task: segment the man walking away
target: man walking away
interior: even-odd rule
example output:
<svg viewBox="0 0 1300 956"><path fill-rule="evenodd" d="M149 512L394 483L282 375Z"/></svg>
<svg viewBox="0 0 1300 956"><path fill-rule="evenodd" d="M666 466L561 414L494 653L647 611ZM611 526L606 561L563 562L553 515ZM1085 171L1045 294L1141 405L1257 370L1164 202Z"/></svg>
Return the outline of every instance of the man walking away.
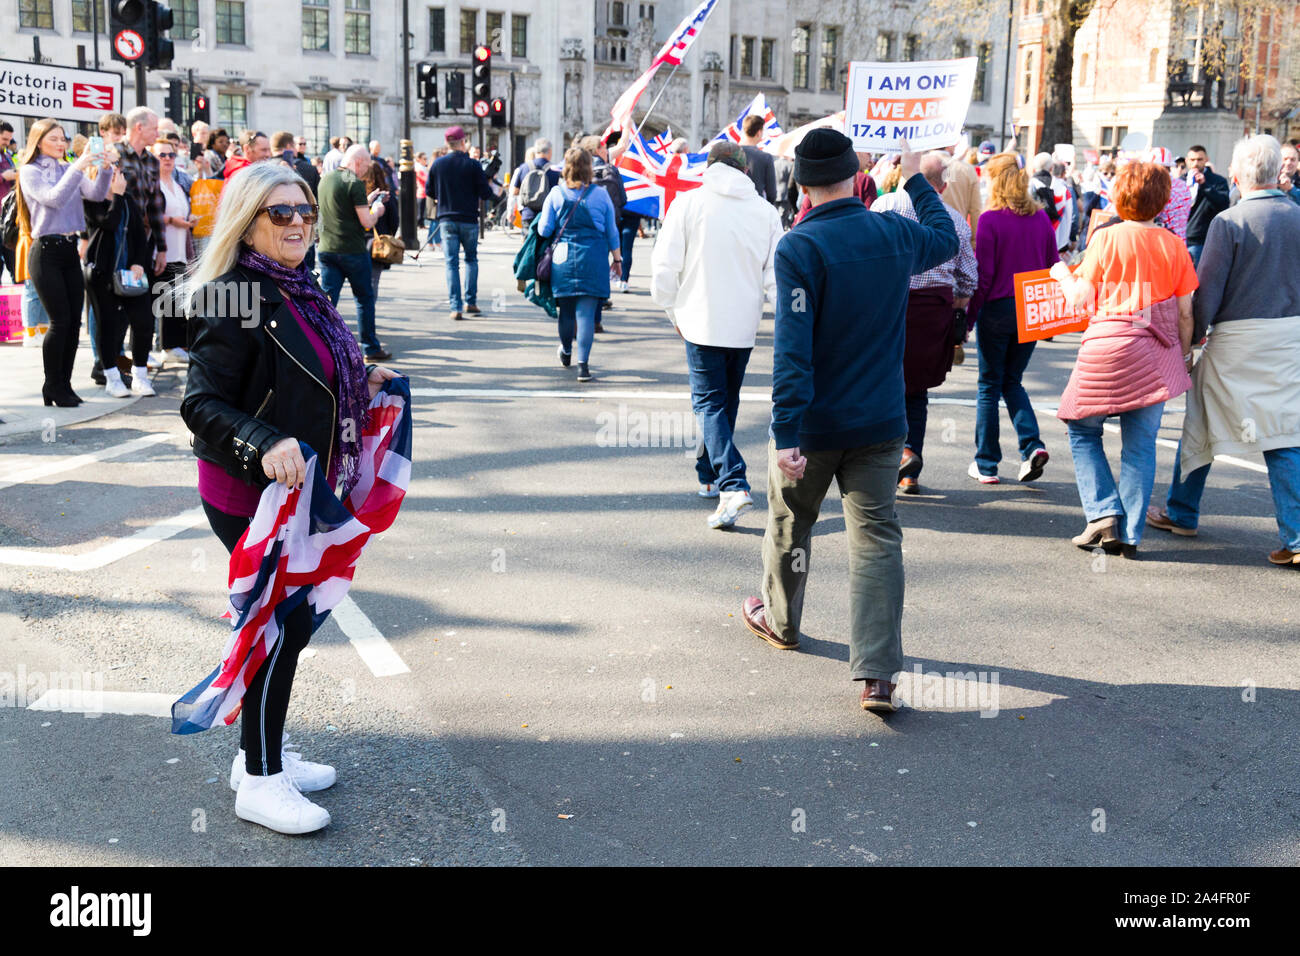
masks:
<svg viewBox="0 0 1300 956"><path fill-rule="evenodd" d="M1062 244L1059 242L1060 228L1063 221L1062 209L1057 202L1055 192L1055 179L1052 168L1054 161L1050 153L1040 152L1033 157L1031 166L1032 172L1029 183L1031 196L1045 210L1054 231L1058 235L1057 248L1059 253Z"/></svg>
<svg viewBox="0 0 1300 956"><path fill-rule="evenodd" d="M704 446L696 462L700 497L719 497L719 504L707 524L712 528L732 527L741 511L753 506L744 460L734 441L734 432L744 374L762 315L764 298L775 299L774 257L783 232L778 211L756 194L749 180L744 148L727 140L711 146L702 188L680 195L670 208L653 249L651 294L655 302L665 308L685 343L694 409Z"/></svg>
<svg viewBox="0 0 1300 956"><path fill-rule="evenodd" d="M366 234L384 214L385 207L378 189L367 195L362 179L372 159L366 146L358 144L348 148L341 165L321 178L319 190L319 256L322 288L336 307L344 280L348 282L356 303L358 330L367 361L387 361L393 355L383 348L377 336L375 325L375 297L370 255L366 246Z"/></svg>
<svg viewBox="0 0 1300 956"><path fill-rule="evenodd" d="M763 598L746 598L741 611L748 629L777 648L798 648L812 529L832 479L839 485L850 548L850 666L852 679L865 681L860 703L864 709L894 711L895 679L903 664L901 633L904 587L900 526L895 509L897 471L907 429L903 368L908 277L934 268L958 254L957 234L945 205L919 171L919 157L901 140L901 177L920 222L914 222L892 213L871 213L854 193L858 163L851 140L836 130L812 129L796 149L796 182L809 194L813 209L778 244L775 263L777 290L769 477L769 518L763 545Z"/></svg>
<svg viewBox="0 0 1300 956"><path fill-rule="evenodd" d="M464 298L464 313L481 314L477 304L478 261L477 257L479 201L500 195L500 187L490 183L481 165L468 155L465 130L458 124L444 133L449 152L434 162L429 175L427 190L435 199L437 207L437 224L443 245L451 320L463 320L460 272L460 250L464 249L467 268L467 279Z"/></svg>
<svg viewBox="0 0 1300 956"><path fill-rule="evenodd" d="M916 494L919 490L918 478L923 466L923 447L927 424L928 390L942 385L954 361L955 309L960 309L964 324L965 309L978 283L978 267L972 246L970 228L958 208L945 205L958 235L958 255L925 273L911 276L907 306L904 359L905 403L908 423L907 436L900 462L898 491L905 494ZM948 186L944 179L958 166L970 167L964 162L949 159L945 153L931 152L920 158L920 173L942 199ZM898 190L877 199L871 210L877 212L894 212L912 221L918 220L908 192Z"/></svg>
<svg viewBox="0 0 1300 956"><path fill-rule="evenodd" d="M772 156L762 150L759 146L764 128L764 117L755 114L746 117L742 124L741 144L746 157L749 178L753 182L758 195L774 206L778 201L775 164Z"/></svg>
<svg viewBox="0 0 1300 956"><path fill-rule="evenodd" d="M552 167L552 145L547 138L537 138L533 148L533 159L520 165L511 178L511 190L520 213L525 235L532 220L539 214L550 191L560 180L560 171Z"/></svg>
<svg viewBox="0 0 1300 956"><path fill-rule="evenodd" d="M1208 168L1208 154L1203 146L1197 145L1190 148L1186 155L1188 171L1187 182L1192 198L1192 206L1187 218L1186 243L1194 263L1198 265L1211 221L1229 207L1229 188L1227 180Z"/></svg>

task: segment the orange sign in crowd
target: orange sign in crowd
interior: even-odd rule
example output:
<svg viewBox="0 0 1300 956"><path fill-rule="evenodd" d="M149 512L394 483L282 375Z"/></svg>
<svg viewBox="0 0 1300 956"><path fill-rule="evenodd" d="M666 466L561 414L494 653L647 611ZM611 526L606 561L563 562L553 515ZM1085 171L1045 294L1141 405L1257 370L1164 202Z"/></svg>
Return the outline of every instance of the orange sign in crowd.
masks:
<svg viewBox="0 0 1300 956"><path fill-rule="evenodd" d="M1092 313L1086 310L1076 311L1066 304L1060 284L1050 276L1049 269L1014 274L1018 339L1022 343L1049 338L1056 335L1086 330Z"/></svg>

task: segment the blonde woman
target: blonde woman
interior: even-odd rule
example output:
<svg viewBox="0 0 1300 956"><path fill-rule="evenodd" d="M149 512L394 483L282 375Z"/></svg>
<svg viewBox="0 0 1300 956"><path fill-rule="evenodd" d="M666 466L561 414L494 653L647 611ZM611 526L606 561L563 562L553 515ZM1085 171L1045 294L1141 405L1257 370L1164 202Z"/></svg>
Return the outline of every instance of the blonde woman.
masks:
<svg viewBox="0 0 1300 956"><path fill-rule="evenodd" d="M999 403L1004 400L1018 437L1021 462L1018 475L1020 482L1039 479L1049 458L1022 378L1036 343L1019 343L1017 335L1013 278L1016 273L1050 268L1059 261L1054 229L1047 215L1028 193L1028 178L1013 154L999 154L989 161L983 174L990 183L989 207L978 218L976 251L979 281L968 310L977 331L979 363L975 459L968 468L970 477L984 484L997 484L1001 450L999 442Z"/></svg>
<svg viewBox="0 0 1300 956"><path fill-rule="evenodd" d="M190 361L181 415L194 436L200 499L214 533L232 552L255 513L262 488L271 481L300 486L307 474L299 440L316 450L332 485L340 481L345 496L355 483L364 418L370 400L394 371L364 364L358 343L303 264L319 212L309 187L289 166L260 162L247 167L223 188L211 240L197 263L187 289L190 308ZM307 833L328 825L329 813L302 795L334 784L334 768L306 761L285 746L284 728L297 658L311 636L311 609L305 603L286 618L278 651L259 668L243 697L241 747L231 769L237 816L283 833Z"/></svg>
<svg viewBox="0 0 1300 956"><path fill-rule="evenodd" d="M33 237L26 266L50 324L42 345L45 377L41 393L46 406L74 407L82 403L70 384L77 349L84 296L78 247L79 234L86 230L82 199L100 201L107 195L113 177L104 174L92 181L84 173L98 161L104 170L110 168L103 155L85 151L72 163L63 161L69 145L66 135L56 119L46 118L34 123L23 150L15 160L20 172L15 187L19 230Z"/></svg>

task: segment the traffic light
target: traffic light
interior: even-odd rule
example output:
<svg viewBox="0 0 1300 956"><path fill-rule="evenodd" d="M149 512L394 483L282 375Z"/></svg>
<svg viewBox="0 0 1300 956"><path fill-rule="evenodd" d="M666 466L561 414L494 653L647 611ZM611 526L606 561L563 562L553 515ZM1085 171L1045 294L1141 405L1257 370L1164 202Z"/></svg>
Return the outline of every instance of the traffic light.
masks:
<svg viewBox="0 0 1300 956"><path fill-rule="evenodd" d="M205 123L210 123L210 114L208 97L204 94L196 94L194 97L191 124L197 121L201 121Z"/></svg>
<svg viewBox="0 0 1300 956"><path fill-rule="evenodd" d="M146 52L147 23L149 4L143 0L115 0L110 4L109 15L109 31L112 59L122 62L133 64L144 59Z"/></svg>
<svg viewBox="0 0 1300 956"><path fill-rule="evenodd" d="M453 71L447 74L446 91L446 110L453 112L458 112L463 110L465 106L465 82L464 73L460 71Z"/></svg>
<svg viewBox="0 0 1300 956"><path fill-rule="evenodd" d="M437 118L440 114L438 99L438 84L437 65L427 62L422 62L417 65L417 98L420 103L420 116L424 119Z"/></svg>
<svg viewBox="0 0 1300 956"><path fill-rule="evenodd" d="M174 55L174 42L164 35L173 25L173 14L170 8L164 6L155 0L148 3L146 22L146 43L145 64L147 69L167 70L171 68Z"/></svg>
<svg viewBox="0 0 1300 956"><path fill-rule="evenodd" d="M489 102L491 98L491 69L492 51L487 45L478 45L473 52L472 82L473 108L475 115L484 119L489 113Z"/></svg>
<svg viewBox="0 0 1300 956"><path fill-rule="evenodd" d="M503 98L497 97L490 101L491 128L504 128L507 126L506 115L506 103Z"/></svg>
<svg viewBox="0 0 1300 956"><path fill-rule="evenodd" d="M183 111L183 86L182 81L174 79L168 82L168 91L166 111L166 116L179 126L183 126L185 122Z"/></svg>

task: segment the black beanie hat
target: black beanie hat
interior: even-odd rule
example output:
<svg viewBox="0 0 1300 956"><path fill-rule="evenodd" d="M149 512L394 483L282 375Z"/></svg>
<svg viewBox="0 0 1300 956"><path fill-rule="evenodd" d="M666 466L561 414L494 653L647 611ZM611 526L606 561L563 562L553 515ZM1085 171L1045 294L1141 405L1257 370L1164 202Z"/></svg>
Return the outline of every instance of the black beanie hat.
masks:
<svg viewBox="0 0 1300 956"><path fill-rule="evenodd" d="M795 161L794 178L797 185L814 187L832 185L852 178L858 171L859 167L852 140L839 131L825 127L820 127L809 131L795 148Z"/></svg>

